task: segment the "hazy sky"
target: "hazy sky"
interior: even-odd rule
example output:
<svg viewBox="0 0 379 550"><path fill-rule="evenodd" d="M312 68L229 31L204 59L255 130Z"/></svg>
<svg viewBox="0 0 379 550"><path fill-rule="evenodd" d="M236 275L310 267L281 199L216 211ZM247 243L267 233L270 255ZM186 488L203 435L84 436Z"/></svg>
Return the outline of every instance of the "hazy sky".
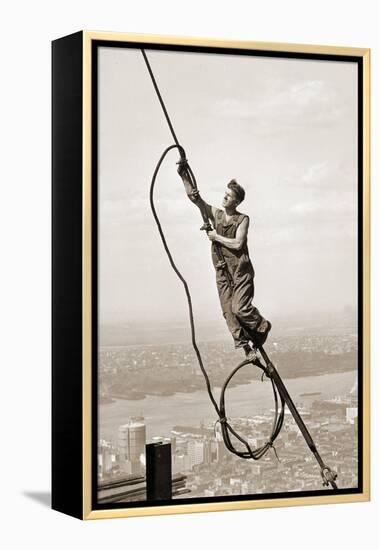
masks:
<svg viewBox="0 0 379 550"><path fill-rule="evenodd" d="M202 196L213 205L220 206L226 184L233 177L246 189L246 198L239 208L250 216L249 249L256 273L255 303L269 319L288 314L334 312L356 303L357 173L357 66L352 63L147 51L179 140L185 148ZM99 287L100 323L140 320L186 320L188 316L183 287L169 266L149 206L149 186L155 166L163 150L173 141L139 50L101 48L99 58ZM210 256L210 244L204 233L198 230L202 223L198 210L188 201L176 170L177 152L168 155L158 178L155 193L158 211L176 262L191 286L196 316L202 320L222 319Z"/></svg>

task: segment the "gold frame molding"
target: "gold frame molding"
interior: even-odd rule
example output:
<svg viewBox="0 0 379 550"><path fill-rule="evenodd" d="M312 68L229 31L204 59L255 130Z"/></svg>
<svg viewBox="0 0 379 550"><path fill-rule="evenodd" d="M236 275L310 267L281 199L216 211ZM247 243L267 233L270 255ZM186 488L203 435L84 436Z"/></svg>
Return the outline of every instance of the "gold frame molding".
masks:
<svg viewBox="0 0 379 550"><path fill-rule="evenodd" d="M356 502L370 501L370 49L346 47L243 41L235 41L215 39L89 31L83 31L83 224L83 261L82 268L83 286L82 290L83 302L82 334L83 338L83 407L82 416L83 438L83 519L97 519L234 510ZM363 492L358 494L348 494L245 501L193 504L100 510L92 510L91 501L92 472L91 453L91 363L91 322L92 314L91 291L91 226L92 222L91 201L91 80L92 70L91 47L94 40L177 45L201 46L259 50L361 57L363 61L363 283L364 287L363 306L363 398L364 402L363 415Z"/></svg>

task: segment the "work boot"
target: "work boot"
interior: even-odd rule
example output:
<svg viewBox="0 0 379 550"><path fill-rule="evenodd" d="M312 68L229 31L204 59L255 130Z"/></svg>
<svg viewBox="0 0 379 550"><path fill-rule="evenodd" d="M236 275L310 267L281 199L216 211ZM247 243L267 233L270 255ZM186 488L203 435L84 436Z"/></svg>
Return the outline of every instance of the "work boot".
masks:
<svg viewBox="0 0 379 550"><path fill-rule="evenodd" d="M269 333L272 327L271 323L267 320L263 319L254 335L254 343L259 347L263 346L263 345L266 341Z"/></svg>
<svg viewBox="0 0 379 550"><path fill-rule="evenodd" d="M246 344L243 348L245 352L246 359L252 362L252 363L256 362L258 358L256 349L255 348L251 348L249 344Z"/></svg>

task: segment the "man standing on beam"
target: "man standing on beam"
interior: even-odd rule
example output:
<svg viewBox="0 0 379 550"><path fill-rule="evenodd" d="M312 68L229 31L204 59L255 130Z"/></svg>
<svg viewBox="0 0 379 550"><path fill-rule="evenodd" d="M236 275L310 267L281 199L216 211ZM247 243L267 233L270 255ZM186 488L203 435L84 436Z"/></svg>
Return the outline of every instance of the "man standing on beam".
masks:
<svg viewBox="0 0 379 550"><path fill-rule="evenodd" d="M183 158L179 163L178 172L182 179L188 198L200 209L203 219L210 219L215 229L207 228L207 235L212 244L212 259L216 272L216 282L222 311L229 330L234 340L235 348L243 348L247 359L253 361L257 359L256 349L264 345L271 327L271 323L262 317L259 311L252 303L254 295L254 269L250 259L247 243L249 224L249 217L236 209L245 197L245 190L233 179L227 185L222 203L223 210L206 203L201 197L198 191L194 190L189 173L187 160Z"/></svg>

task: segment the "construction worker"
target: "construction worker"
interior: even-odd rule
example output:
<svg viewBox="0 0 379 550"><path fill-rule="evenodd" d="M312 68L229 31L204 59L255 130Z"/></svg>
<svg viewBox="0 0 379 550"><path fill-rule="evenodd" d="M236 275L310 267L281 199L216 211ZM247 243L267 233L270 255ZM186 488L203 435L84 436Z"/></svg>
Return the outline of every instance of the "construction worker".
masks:
<svg viewBox="0 0 379 550"><path fill-rule="evenodd" d="M261 346L266 340L272 324L262 317L258 310L252 303L254 295L254 270L249 255L247 243L249 224L249 217L237 211L237 207L245 199L245 191L235 180L231 180L226 188L222 204L223 210L207 204L201 197L198 191L193 188L188 171L188 165L186 159L179 161L178 172L182 179L188 197L200 210L203 216L212 222L214 229L207 231L207 235L212 244L212 258L216 271L216 280L219 297L223 314L234 341L236 348L243 348L248 359L252 360L256 359L256 348Z"/></svg>

